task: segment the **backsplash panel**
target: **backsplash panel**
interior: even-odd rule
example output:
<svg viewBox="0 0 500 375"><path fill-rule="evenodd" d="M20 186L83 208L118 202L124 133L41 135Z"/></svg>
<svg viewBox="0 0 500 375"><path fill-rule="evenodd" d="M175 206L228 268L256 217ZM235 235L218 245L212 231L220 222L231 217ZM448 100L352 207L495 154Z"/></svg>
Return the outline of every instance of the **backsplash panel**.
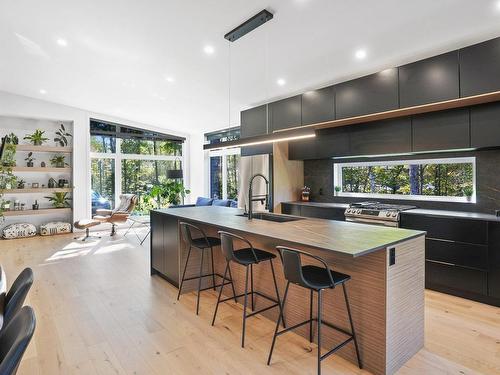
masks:
<svg viewBox="0 0 500 375"><path fill-rule="evenodd" d="M368 200L376 200L382 202L404 204L411 204L423 209L432 209L453 210L494 214L495 209L500 209L500 150L485 150L481 151L426 154L407 156L383 157L372 160L404 160L446 158L472 156L476 156L476 173L477 203L442 202L387 199L372 199L365 197L360 198L340 197L334 196L333 171L334 159L308 160L304 162L304 179L305 185L311 187L311 200L318 202L326 202L347 203ZM349 159L349 161L367 161L367 158ZM347 162L347 160L338 161Z"/></svg>

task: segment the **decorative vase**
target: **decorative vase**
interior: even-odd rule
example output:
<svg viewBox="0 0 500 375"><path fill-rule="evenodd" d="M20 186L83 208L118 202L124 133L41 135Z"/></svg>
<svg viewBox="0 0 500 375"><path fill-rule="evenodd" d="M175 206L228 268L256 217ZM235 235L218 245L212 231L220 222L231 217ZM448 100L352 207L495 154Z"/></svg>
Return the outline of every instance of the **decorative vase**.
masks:
<svg viewBox="0 0 500 375"><path fill-rule="evenodd" d="M35 164L31 161L29 162L27 162L27 167L33 167L34 165Z"/></svg>
<svg viewBox="0 0 500 375"><path fill-rule="evenodd" d="M42 161L40 165L42 168L46 167L46 163Z"/></svg>

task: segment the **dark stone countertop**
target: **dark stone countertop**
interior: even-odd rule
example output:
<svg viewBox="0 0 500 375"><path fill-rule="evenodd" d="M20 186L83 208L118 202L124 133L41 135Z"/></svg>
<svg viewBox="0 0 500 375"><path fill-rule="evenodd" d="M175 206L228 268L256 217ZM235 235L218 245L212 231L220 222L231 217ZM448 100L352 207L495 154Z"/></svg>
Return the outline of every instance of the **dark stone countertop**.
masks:
<svg viewBox="0 0 500 375"><path fill-rule="evenodd" d="M190 207L155 210L153 212L172 216L192 222L202 223L226 230L232 230L290 242L297 245L304 245L319 249L332 251L354 257L361 256L426 234L422 231L393 228L321 219L304 218L300 220L281 223L256 219L250 220L237 214L242 214L244 210L224 207L207 206L205 207Z"/></svg>

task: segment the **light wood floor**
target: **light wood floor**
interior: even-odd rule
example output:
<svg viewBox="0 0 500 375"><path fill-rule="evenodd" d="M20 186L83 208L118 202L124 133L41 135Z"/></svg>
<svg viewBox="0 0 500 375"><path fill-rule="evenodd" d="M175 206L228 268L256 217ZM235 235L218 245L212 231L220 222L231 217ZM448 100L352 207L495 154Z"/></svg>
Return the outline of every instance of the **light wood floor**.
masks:
<svg viewBox="0 0 500 375"><path fill-rule="evenodd" d="M36 333L19 370L18 375L93 374L287 374L315 374L315 346L293 334L282 335L278 340L272 366L265 365L274 327L273 323L258 316L247 322L247 346L244 350L239 347L241 327L241 307L232 303L222 305L215 328L209 325L216 297L211 291L203 295L200 317L194 314L195 300L193 294L185 295L178 303L175 298L177 290L161 279L149 276L149 244L140 247L133 233L125 238L121 236L83 243L75 241L69 236L8 241L0 241L0 260L11 280L26 266L33 267L36 280L27 302L34 307L37 315ZM433 292L426 292L426 346L400 370L398 374L500 374L500 309ZM324 374L366 374L335 355L324 361Z"/></svg>

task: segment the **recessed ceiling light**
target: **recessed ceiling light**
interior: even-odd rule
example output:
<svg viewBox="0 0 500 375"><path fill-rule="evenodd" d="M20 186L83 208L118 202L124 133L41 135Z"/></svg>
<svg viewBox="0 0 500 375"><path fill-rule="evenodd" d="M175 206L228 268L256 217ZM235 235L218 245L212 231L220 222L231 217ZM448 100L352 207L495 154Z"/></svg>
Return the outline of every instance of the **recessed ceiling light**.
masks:
<svg viewBox="0 0 500 375"><path fill-rule="evenodd" d="M277 84L280 86L284 86L286 83L285 79L281 78L280 77L277 81Z"/></svg>
<svg viewBox="0 0 500 375"><path fill-rule="evenodd" d="M211 55L214 54L215 50L213 46L209 45L206 45L203 50L204 50L204 51L207 55Z"/></svg>
<svg viewBox="0 0 500 375"><path fill-rule="evenodd" d="M41 89L39 90L40 94L44 95L48 93L47 92L45 89Z"/></svg>
<svg viewBox="0 0 500 375"><path fill-rule="evenodd" d="M174 78L170 76L166 76L165 79L167 82L172 83L174 82Z"/></svg>
<svg viewBox="0 0 500 375"><path fill-rule="evenodd" d="M66 40L62 38L58 38L57 41L57 43L59 46L66 47L68 43L67 42Z"/></svg>
<svg viewBox="0 0 500 375"><path fill-rule="evenodd" d="M365 49L360 49L355 52L355 56L356 58L361 60L365 58L367 54Z"/></svg>

